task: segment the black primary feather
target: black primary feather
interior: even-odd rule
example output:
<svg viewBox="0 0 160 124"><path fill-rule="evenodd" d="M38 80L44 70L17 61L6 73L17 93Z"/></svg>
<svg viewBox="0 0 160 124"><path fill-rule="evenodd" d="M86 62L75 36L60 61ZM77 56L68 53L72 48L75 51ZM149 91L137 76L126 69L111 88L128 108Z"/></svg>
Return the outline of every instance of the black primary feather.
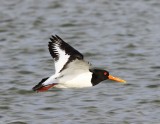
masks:
<svg viewBox="0 0 160 124"><path fill-rule="evenodd" d="M58 51L57 51L55 46L57 46L62 50L64 50L66 54L70 55L70 56L67 62L64 66L60 71L61 71L66 68L67 64L76 59L81 60L83 60L83 55L78 51L64 41L57 35L54 36L53 35L51 39L50 37L51 42L49 42L48 47L49 47L49 51L54 60L57 61L59 60L59 55Z"/></svg>

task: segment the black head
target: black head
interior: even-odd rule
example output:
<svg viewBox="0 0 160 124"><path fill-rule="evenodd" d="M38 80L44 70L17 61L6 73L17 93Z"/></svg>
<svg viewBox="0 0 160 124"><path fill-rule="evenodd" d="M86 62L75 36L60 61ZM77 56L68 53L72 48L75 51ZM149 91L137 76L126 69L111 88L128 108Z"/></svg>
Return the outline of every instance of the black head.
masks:
<svg viewBox="0 0 160 124"><path fill-rule="evenodd" d="M110 75L108 71L99 69L93 69L89 71L93 72L92 73L92 77L91 81L93 86L96 85L102 81L109 79L112 80L122 83L126 83L126 81L120 78Z"/></svg>
<svg viewBox="0 0 160 124"><path fill-rule="evenodd" d="M93 72L92 73L92 77L91 81L93 86L96 85L102 81L107 80L109 75L109 72L105 70L98 69L94 69L89 71Z"/></svg>

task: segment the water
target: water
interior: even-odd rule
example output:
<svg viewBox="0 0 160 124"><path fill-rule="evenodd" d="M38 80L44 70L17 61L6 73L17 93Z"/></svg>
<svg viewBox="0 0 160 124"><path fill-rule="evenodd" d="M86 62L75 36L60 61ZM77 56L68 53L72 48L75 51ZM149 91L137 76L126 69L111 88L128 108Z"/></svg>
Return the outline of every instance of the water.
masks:
<svg viewBox="0 0 160 124"><path fill-rule="evenodd" d="M66 124L79 124L83 123L90 124L159 124L160 120L160 66L159 62L160 46L160 22L160 0L141 0L137 1L125 0L116 0L112 1L108 0L94 1L88 0L84 1L78 0L73 1L47 0L13 0L1 0L0 9L0 75L0 123L3 124ZM125 79L128 83L125 85L109 81L105 81L95 87L83 89L53 89L44 93L36 93L31 90L34 85L38 83L41 79L51 75L54 71L53 60L49 54L47 45L51 34L57 34L74 47L84 54L85 58L95 66L107 69L114 75Z"/></svg>

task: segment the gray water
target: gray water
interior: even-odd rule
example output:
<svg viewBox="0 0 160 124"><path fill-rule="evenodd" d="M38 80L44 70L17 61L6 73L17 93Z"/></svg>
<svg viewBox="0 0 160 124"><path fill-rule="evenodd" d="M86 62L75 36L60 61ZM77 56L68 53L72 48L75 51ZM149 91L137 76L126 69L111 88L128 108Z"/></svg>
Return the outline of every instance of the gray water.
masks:
<svg viewBox="0 0 160 124"><path fill-rule="evenodd" d="M0 124L89 124L160 124L160 0L155 0L96 0L71 0L73 1L65 0L0 0ZM49 38L52 34L56 34L63 38L64 40L84 54L86 60L90 61L94 66L106 69L113 75L118 76L126 80L128 84L122 84L109 81L105 81L94 87L82 89L53 89L47 92L41 93L36 93L32 91L32 87L38 83L41 79L54 74L54 63L48 51L48 44Z"/></svg>

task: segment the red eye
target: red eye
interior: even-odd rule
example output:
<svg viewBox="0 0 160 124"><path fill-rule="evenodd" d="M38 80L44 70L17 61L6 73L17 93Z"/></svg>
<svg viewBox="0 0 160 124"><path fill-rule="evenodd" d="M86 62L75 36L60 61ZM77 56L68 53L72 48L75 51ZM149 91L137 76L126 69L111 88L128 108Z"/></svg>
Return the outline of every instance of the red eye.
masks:
<svg viewBox="0 0 160 124"><path fill-rule="evenodd" d="M104 75L107 75L107 72L104 72Z"/></svg>

